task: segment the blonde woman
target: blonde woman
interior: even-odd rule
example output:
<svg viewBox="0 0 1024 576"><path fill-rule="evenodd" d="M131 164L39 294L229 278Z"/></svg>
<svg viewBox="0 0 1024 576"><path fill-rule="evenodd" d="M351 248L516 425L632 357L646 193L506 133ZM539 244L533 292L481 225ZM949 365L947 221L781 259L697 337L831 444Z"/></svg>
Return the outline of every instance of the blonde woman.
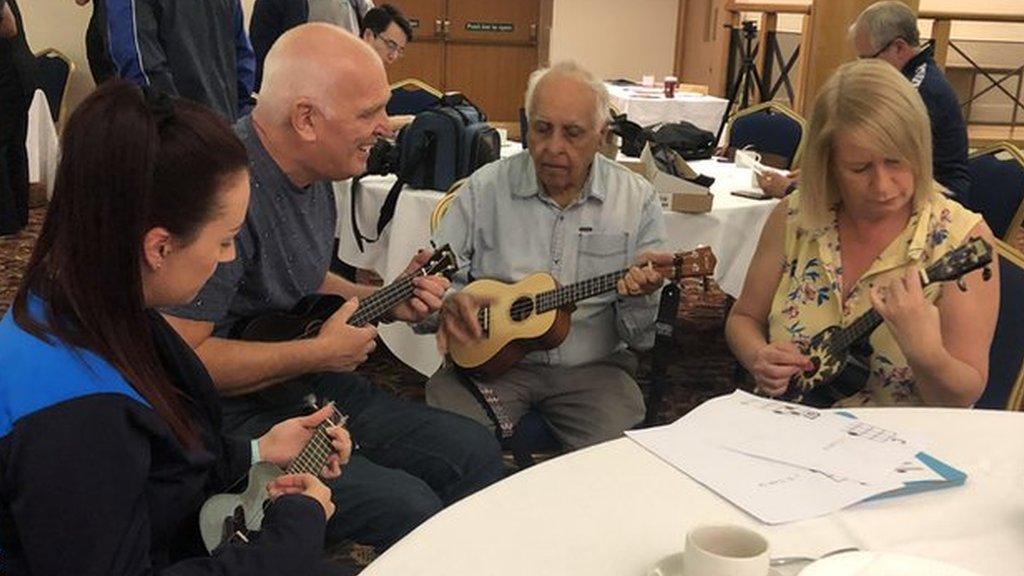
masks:
<svg viewBox="0 0 1024 576"><path fill-rule="evenodd" d="M965 276L966 293L949 284L923 287L917 272L975 235L991 241L992 234L979 216L942 196L932 178L930 122L921 99L910 83L889 65L874 60L844 64L826 84L814 105L799 191L784 199L771 215L763 231L742 292L727 321L726 332L731 349L753 377L759 390L771 396L783 395L793 374L813 367L799 347L828 326L846 326L874 306L886 321L870 336L869 378L863 390L835 404L840 406L893 405L971 406L983 392L988 375L988 356L998 309L998 276L985 283L979 270Z"/></svg>

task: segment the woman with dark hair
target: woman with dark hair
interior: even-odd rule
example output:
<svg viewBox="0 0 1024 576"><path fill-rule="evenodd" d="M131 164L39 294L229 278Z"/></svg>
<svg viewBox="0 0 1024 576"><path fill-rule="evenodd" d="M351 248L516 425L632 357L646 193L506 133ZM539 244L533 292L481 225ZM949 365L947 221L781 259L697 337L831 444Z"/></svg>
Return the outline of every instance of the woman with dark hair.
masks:
<svg viewBox="0 0 1024 576"><path fill-rule="evenodd" d="M267 510L261 533L248 545L226 544L208 558L199 541L197 514L206 497L238 483L254 460L261 459L285 467L300 451L331 408L280 423L253 443L222 437L214 388L200 361L153 308L189 302L219 265L234 258L234 236L243 222L249 195L246 150L224 121L204 107L116 81L99 88L77 108L65 127L53 201L12 310L0 322L0 569L3 575L40 574L306 574L327 572L322 555L325 521L334 512L329 489L312 475L285 475L267 486L275 501ZM337 477L352 448L347 432L337 426L330 429L333 450L322 476Z"/></svg>

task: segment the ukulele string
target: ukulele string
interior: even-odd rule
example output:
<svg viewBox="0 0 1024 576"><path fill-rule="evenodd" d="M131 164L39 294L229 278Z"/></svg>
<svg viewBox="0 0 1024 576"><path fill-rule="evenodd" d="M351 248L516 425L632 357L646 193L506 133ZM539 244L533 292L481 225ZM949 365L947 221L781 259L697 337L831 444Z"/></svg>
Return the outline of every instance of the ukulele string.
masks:
<svg viewBox="0 0 1024 576"><path fill-rule="evenodd" d="M344 421L336 425L328 419L318 425L316 431L308 444L285 470L285 474L303 473L303 471L295 469L296 464L301 463L299 459L304 459L306 471L320 477L322 470L312 472L312 467L318 463L310 455L306 455L307 450L312 446L314 451L323 458L324 466L332 451L330 444L326 439L327 431L330 427L344 425ZM246 523L248 530L256 530L261 527L265 516L265 511L270 503L265 501L265 505L260 507ZM321 446L317 448L313 443L319 442ZM322 445L326 441L326 446Z"/></svg>

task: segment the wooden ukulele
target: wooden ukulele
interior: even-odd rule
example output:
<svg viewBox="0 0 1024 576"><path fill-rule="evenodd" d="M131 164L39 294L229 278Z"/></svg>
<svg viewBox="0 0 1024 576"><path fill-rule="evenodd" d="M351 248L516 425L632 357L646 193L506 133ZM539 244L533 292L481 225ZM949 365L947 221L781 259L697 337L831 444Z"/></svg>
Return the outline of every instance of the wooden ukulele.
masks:
<svg viewBox="0 0 1024 576"><path fill-rule="evenodd" d="M273 342L288 341L313 337L318 334L324 322L344 304L344 298L331 294L314 294L303 298L289 312L272 312L236 323L231 334L233 338L252 341ZM356 310L348 320L348 324L359 327L378 321L395 306L409 298L413 292L412 279L417 276L442 275L448 278L457 270L457 259L447 244L437 249L425 265L411 274L400 277L391 284L382 288L360 302Z"/></svg>
<svg viewBox="0 0 1024 576"><path fill-rule="evenodd" d="M224 493L212 496L202 506L199 518L201 536L207 550L211 552L226 543L247 543L253 534L261 528L266 508L271 504L266 487L270 481L284 474L310 473L319 478L333 450L328 429L335 426L343 426L348 418L334 409L332 415L318 425L304 448L285 470L267 462L258 462L249 469L247 489L241 494ZM311 396L309 401L313 409L318 409L315 402Z"/></svg>
<svg viewBox="0 0 1024 576"><path fill-rule="evenodd" d="M626 269L560 287L555 279L547 273L535 273L514 284L491 280L477 280L467 285L462 291L489 299L491 304L479 308L477 317L483 332L483 338L467 344L452 341L449 345L449 357L458 366L472 373L490 377L502 374L530 351L551 349L561 344L569 333L571 314L576 302L616 289L617 282L627 274ZM677 279L684 277L707 276L713 273L717 260L709 247L700 247L695 250L676 254L674 270Z"/></svg>
<svg viewBox="0 0 1024 576"><path fill-rule="evenodd" d="M815 335L802 349L812 362L814 369L794 374L782 399L824 409L862 390L870 377L869 361L872 351L867 341L872 332L883 323L883 317L873 307L846 327L832 326ZM983 279L987 281L992 275L988 266L992 260L991 246L981 238L974 237L962 246L951 251L920 273L923 286L938 282L956 280L960 290L967 290L962 278L966 273L985 267Z"/></svg>

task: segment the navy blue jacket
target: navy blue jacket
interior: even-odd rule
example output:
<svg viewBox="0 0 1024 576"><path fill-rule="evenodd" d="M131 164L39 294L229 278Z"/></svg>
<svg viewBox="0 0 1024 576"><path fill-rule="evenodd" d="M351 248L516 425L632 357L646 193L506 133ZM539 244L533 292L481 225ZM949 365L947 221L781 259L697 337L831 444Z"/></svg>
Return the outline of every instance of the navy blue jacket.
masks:
<svg viewBox="0 0 1024 576"><path fill-rule="evenodd" d="M243 26L244 19L240 0L106 0L110 54L119 76L141 85L151 85L173 95L177 95L207 105L232 122L251 110L255 68L255 57Z"/></svg>
<svg viewBox="0 0 1024 576"><path fill-rule="evenodd" d="M933 142L933 165L934 179L951 191L955 197L965 198L969 191L971 180L967 164L968 140L965 122L956 93L935 62L930 48L920 52L904 66L902 72L918 89L929 115Z"/></svg>
<svg viewBox="0 0 1024 576"><path fill-rule="evenodd" d="M88 350L72 349L59 342L47 343L20 329L9 312L0 323L0 574L5 576L194 574L241 575L317 573L321 568L325 521L323 509L314 499L297 495L283 497L268 509L263 531L254 545L225 545L211 558L202 547L197 524L199 508L209 494L223 491L245 476L251 455L248 441L220 436L220 415L213 385L198 358L157 313L151 313L152 333L166 369L179 389L199 431L204 449L185 449L162 419L110 364ZM42 309L41 301L33 300L34 314Z"/></svg>

